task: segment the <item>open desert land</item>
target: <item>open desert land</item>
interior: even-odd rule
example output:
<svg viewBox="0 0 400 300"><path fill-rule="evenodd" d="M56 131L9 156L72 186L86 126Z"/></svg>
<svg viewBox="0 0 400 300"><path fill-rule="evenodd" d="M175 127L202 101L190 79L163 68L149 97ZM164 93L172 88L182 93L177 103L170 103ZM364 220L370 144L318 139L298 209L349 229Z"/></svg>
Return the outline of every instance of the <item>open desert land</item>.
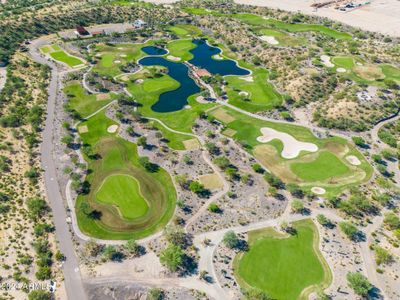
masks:
<svg viewBox="0 0 400 300"><path fill-rule="evenodd" d="M0 252L2 283L8 286L24 284L22 289L0 291L0 298L38 300L73 299L213 299L217 300L314 299L398 299L400 295L400 216L399 121L400 62L395 15L397 3L372 1L368 5L348 12L336 11L332 7L309 11L310 1L278 1L242 1L256 6L239 4L233 1L118 1L61 3L36 0L33 6L23 2L0 4L0 14L11 18L0 19L0 62L3 66L0 97ZM373 26L378 17L387 20ZM344 15L349 21L337 22Z"/></svg>

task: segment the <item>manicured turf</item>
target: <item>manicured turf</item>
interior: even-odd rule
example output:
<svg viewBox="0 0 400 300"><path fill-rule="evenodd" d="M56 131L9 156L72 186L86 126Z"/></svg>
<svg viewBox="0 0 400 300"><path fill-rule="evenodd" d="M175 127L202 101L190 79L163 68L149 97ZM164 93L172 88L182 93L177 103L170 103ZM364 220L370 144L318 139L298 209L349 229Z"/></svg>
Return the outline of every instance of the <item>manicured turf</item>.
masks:
<svg viewBox="0 0 400 300"><path fill-rule="evenodd" d="M93 71L98 73L102 75L112 76L113 77L119 74L123 73L120 68L125 65L129 62L135 61L146 55L140 48L154 44L154 41L150 41L143 44L117 44L113 45L109 44L100 44L96 45L93 55L99 62L94 66Z"/></svg>
<svg viewBox="0 0 400 300"><path fill-rule="evenodd" d="M310 189L317 184L327 190L327 195L335 195L345 188L364 182L371 177L373 169L359 152L345 140L337 137L333 137L322 139L315 137L309 129L296 125L270 122L254 118L233 110L225 107L208 112L235 133L231 137L241 143L245 149L253 155L268 169L286 183L296 183L302 186L306 189ZM281 141L276 139L263 145L256 140L261 134L259 129L263 127L268 127L291 135L299 141L308 142L316 144L319 148L318 152L314 153L302 151L298 157L290 160L281 157L281 153L283 146ZM353 166L348 163L344 157L346 155L355 155L362 162L360 166ZM307 170L306 174L295 173L296 169L301 167ZM333 164L334 166L330 170L320 169L327 165ZM319 160L317 156L325 152L329 154L323 154ZM332 162L328 162L329 158L336 158ZM292 165L297 163L300 164L292 169ZM222 110L225 114L220 114Z"/></svg>
<svg viewBox="0 0 400 300"><path fill-rule="evenodd" d="M333 57L332 59L332 63L339 67L346 68L344 69L351 70L355 65L355 63L353 58L351 57Z"/></svg>
<svg viewBox="0 0 400 300"><path fill-rule="evenodd" d="M290 165L291 169L297 176L306 181L321 181L325 180L329 178L336 177L343 175L349 172L349 168L339 159L333 154L327 151L321 151L318 156L314 161L305 163L294 163Z"/></svg>
<svg viewBox="0 0 400 300"><path fill-rule="evenodd" d="M100 202L116 206L124 219L133 219L144 216L147 212L149 207L146 201L141 194L138 182L134 177L125 175L117 175L108 176L101 185L96 194L96 199Z"/></svg>
<svg viewBox="0 0 400 300"><path fill-rule="evenodd" d="M276 29L263 28L258 31L258 34L262 36L262 35L275 37L275 39L279 42L278 47L279 45L286 46L298 46L305 45L306 43L306 39L301 37L297 37L291 36L285 32L284 31L274 30Z"/></svg>
<svg viewBox="0 0 400 300"><path fill-rule="evenodd" d="M62 51L58 51L50 52L49 54L53 59L64 63L68 65L70 67L76 67L76 66L84 64L84 62L78 58L70 55L64 51L60 50Z"/></svg>
<svg viewBox="0 0 400 300"><path fill-rule="evenodd" d="M116 95L112 93L109 94L109 99L103 100L98 100L96 95L92 94L87 94L84 89L79 82L72 82L66 85L64 89L64 93L67 94L69 100L68 103L68 107L74 110L79 113L79 115L83 118L93 113L107 104L116 98Z"/></svg>
<svg viewBox="0 0 400 300"><path fill-rule="evenodd" d="M270 28L273 27L279 29L285 30L291 32L303 32L312 31L317 32L336 39L350 40L352 37L351 35L345 32L341 32L322 25L314 24L297 23L291 24L287 23L274 19L268 18L264 18L260 16L253 14L246 13L232 14L225 14L219 13L215 11L210 11L200 8L185 8L184 10L190 14L205 15L213 15L219 17L231 17L236 18L250 25L259 27L261 26Z"/></svg>
<svg viewBox="0 0 400 300"><path fill-rule="evenodd" d="M180 37L186 37L190 36L192 37L197 36L202 34L201 30L197 27L192 25L186 24L176 24L178 25L170 26L167 29L173 33Z"/></svg>
<svg viewBox="0 0 400 300"><path fill-rule="evenodd" d="M293 236L284 236L276 232L271 228L255 231L248 232L250 249L242 255L239 254L235 259L235 276L243 288L247 288L249 286L260 289L274 299L282 300L304 298L305 300L310 293L317 290L317 287L326 288L330 283L332 279L330 270L318 248L318 230L311 220L304 220L293 223L297 233ZM307 288L307 292L301 293Z"/></svg>
<svg viewBox="0 0 400 300"><path fill-rule="evenodd" d="M268 70L260 68L252 68L252 66L244 65L245 67L250 68L253 72L252 77L254 81L251 82L244 80L239 76L229 76L225 77L228 85L226 90L229 98L229 103L245 110L252 112L264 111L278 106L282 104L282 97L268 81Z"/></svg>
<svg viewBox="0 0 400 300"><path fill-rule="evenodd" d="M400 82L400 69L393 66L392 65L384 64L385 65L380 65L382 71L387 79L391 79Z"/></svg>
<svg viewBox="0 0 400 300"><path fill-rule="evenodd" d="M183 61L187 61L193 59L193 55L189 51L196 47L196 45L192 43L192 39L186 39L184 40L176 40L172 41L167 44L167 49L169 50L169 54L167 54L167 58L169 56L180 57L182 62Z"/></svg>
<svg viewBox="0 0 400 300"><path fill-rule="evenodd" d="M149 173L139 163L136 145L121 138L114 134L107 132L107 128L115 123L109 119L101 112L80 125L88 127L88 132L80 135L84 145L90 145L92 150L90 155L84 152L84 157L88 162L91 173L85 178L90 185L90 190L88 194L79 196L76 203L76 210L79 228L86 234L93 237L104 239L121 239L142 238L162 229L172 216L175 208L176 194L170 175L160 167L157 172ZM123 175L134 177L138 183L142 197L147 200L148 210L145 215L128 220L121 217L127 214L125 205L124 214L113 205L100 203L96 197L97 192L108 176ZM94 218L87 214L81 206L85 201L91 208L100 213L100 218Z"/></svg>

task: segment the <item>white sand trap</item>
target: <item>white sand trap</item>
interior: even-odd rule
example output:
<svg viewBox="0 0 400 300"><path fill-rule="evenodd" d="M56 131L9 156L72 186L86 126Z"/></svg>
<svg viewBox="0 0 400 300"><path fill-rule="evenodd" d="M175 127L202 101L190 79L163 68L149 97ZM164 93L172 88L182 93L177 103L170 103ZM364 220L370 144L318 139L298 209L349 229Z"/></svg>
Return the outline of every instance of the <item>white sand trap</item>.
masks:
<svg viewBox="0 0 400 300"><path fill-rule="evenodd" d="M108 127L107 130L108 133L115 133L117 131L118 127L118 125L112 125Z"/></svg>
<svg viewBox="0 0 400 300"><path fill-rule="evenodd" d="M82 125L84 126L79 126L78 128L78 132L81 133L87 133L88 132L88 128L87 125Z"/></svg>
<svg viewBox="0 0 400 300"><path fill-rule="evenodd" d="M184 108L187 109L191 109L191 106L189 105L185 105Z"/></svg>
<svg viewBox="0 0 400 300"><path fill-rule="evenodd" d="M142 79L137 79L136 81L135 79L135 84L140 84L144 82L144 80Z"/></svg>
<svg viewBox="0 0 400 300"><path fill-rule="evenodd" d="M125 54L121 54L118 56L123 57L127 57L127 55Z"/></svg>
<svg viewBox="0 0 400 300"><path fill-rule="evenodd" d="M125 48L121 47L116 48L119 50L123 50Z"/></svg>
<svg viewBox="0 0 400 300"><path fill-rule="evenodd" d="M320 57L322 64L323 64L327 67L331 68L335 66L334 65L330 60L330 57L326 55L321 55Z"/></svg>
<svg viewBox="0 0 400 300"><path fill-rule="evenodd" d="M249 96L249 93L245 91L242 91L238 93L240 94L238 95L243 96L247 96L245 97Z"/></svg>
<svg viewBox="0 0 400 300"><path fill-rule="evenodd" d="M338 68L335 70L339 73L345 73L347 70L344 68Z"/></svg>
<svg viewBox="0 0 400 300"><path fill-rule="evenodd" d="M248 82L254 82L254 80L252 76L250 75L251 76L246 76L240 77L238 78Z"/></svg>
<svg viewBox="0 0 400 300"><path fill-rule="evenodd" d="M119 64L122 62L119 60L115 60L114 63Z"/></svg>
<svg viewBox="0 0 400 300"><path fill-rule="evenodd" d="M270 17L263 16L263 19L268 20L269 18Z"/></svg>
<svg viewBox="0 0 400 300"><path fill-rule="evenodd" d="M99 53L94 56L96 57L101 57L102 55L103 54Z"/></svg>
<svg viewBox="0 0 400 300"><path fill-rule="evenodd" d="M196 100L199 104L200 103L204 104L209 103L203 96L198 96L197 98L196 96Z"/></svg>
<svg viewBox="0 0 400 300"><path fill-rule="evenodd" d="M357 166L361 164L361 162L357 157L353 155L350 155L346 157L346 159L350 164L355 165Z"/></svg>
<svg viewBox="0 0 400 300"><path fill-rule="evenodd" d="M169 55L166 57L170 60L175 61L180 61L181 59L181 58L170 55Z"/></svg>
<svg viewBox="0 0 400 300"><path fill-rule="evenodd" d="M363 64L359 62L355 63L359 66L362 66Z"/></svg>
<svg viewBox="0 0 400 300"><path fill-rule="evenodd" d="M223 60L224 59L221 55L217 54L212 57L216 60Z"/></svg>
<svg viewBox="0 0 400 300"><path fill-rule="evenodd" d="M311 188L311 192L313 192L313 193L318 195L322 195L326 193L326 190L324 188L318 187L313 187Z"/></svg>
<svg viewBox="0 0 400 300"><path fill-rule="evenodd" d="M260 36L259 39L268 43L272 45L278 45L279 43L279 41L274 37L273 36L269 36L263 35L264 36Z"/></svg>
<svg viewBox="0 0 400 300"><path fill-rule="evenodd" d="M312 143L302 142L297 140L292 136L286 133L280 132L270 128L264 127L260 129L262 136L257 137L257 141L262 143L266 143L274 139L278 139L282 141L283 145L283 149L281 154L283 158L289 159L296 158L300 153L302 151L316 152L318 149L317 145Z"/></svg>

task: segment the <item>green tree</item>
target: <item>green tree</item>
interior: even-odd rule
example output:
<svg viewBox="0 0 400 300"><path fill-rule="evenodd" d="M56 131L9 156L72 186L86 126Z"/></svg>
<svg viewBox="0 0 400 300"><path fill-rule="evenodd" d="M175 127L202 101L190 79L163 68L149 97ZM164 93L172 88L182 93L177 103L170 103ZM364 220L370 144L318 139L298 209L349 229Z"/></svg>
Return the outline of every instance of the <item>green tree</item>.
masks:
<svg viewBox="0 0 400 300"><path fill-rule="evenodd" d="M27 205L29 213L29 215L33 218L39 218L43 216L48 211L48 207L46 202L42 199L38 198L32 198L27 201Z"/></svg>
<svg viewBox="0 0 400 300"><path fill-rule="evenodd" d="M362 296L366 296L373 286L372 285L365 276L360 273L356 272L349 272L346 277L348 282L349 287L353 289L356 294Z"/></svg>
<svg viewBox="0 0 400 300"><path fill-rule="evenodd" d="M302 212L304 209L304 204L301 200L295 199L294 199L291 204L292 211L298 213Z"/></svg>
<svg viewBox="0 0 400 300"><path fill-rule="evenodd" d="M124 246L124 249L129 253L135 256L138 256L140 253L140 247L134 239L129 239Z"/></svg>
<svg viewBox="0 0 400 300"><path fill-rule="evenodd" d="M164 291L162 289L158 288L150 288L147 295L147 300L160 300L164 299L165 295Z"/></svg>
<svg viewBox="0 0 400 300"><path fill-rule="evenodd" d="M55 295L47 291L43 290L32 290L28 295L28 299L31 300L53 300Z"/></svg>
<svg viewBox="0 0 400 300"><path fill-rule="evenodd" d="M239 244L239 239L234 231L230 230L225 233L223 237L223 242L227 247L232 249L236 248Z"/></svg>
<svg viewBox="0 0 400 300"><path fill-rule="evenodd" d="M177 245L170 244L167 248L162 251L160 257L160 261L163 266L167 267L167 269L173 272L175 272L181 268L183 264L185 254L181 247Z"/></svg>
<svg viewBox="0 0 400 300"><path fill-rule="evenodd" d="M384 224L391 230L399 229L400 227L400 219L396 214L392 212L389 212L385 214L384 219Z"/></svg>
<svg viewBox="0 0 400 300"><path fill-rule="evenodd" d="M259 289L255 288L250 288L245 291L244 294L246 300L270 300L273 299L269 297L266 293Z"/></svg>
<svg viewBox="0 0 400 300"><path fill-rule="evenodd" d="M349 222L346 222L344 221L339 223L339 226L342 231L349 239L354 240L356 239L358 232L358 230L356 226Z"/></svg>

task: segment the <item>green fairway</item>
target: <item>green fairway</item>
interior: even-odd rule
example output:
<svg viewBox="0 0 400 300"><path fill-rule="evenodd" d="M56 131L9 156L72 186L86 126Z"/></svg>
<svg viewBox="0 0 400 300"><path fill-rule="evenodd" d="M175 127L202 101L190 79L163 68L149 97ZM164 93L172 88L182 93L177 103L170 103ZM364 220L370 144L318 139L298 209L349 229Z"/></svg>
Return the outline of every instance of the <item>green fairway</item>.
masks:
<svg viewBox="0 0 400 300"><path fill-rule="evenodd" d="M146 55L140 48L151 45L155 43L155 41L149 41L142 44L122 44L98 44L95 48L92 54L93 54L94 59L98 61L93 68L93 72L96 72L102 75L111 76L113 77L122 73L121 68L130 62L135 61Z"/></svg>
<svg viewBox="0 0 400 300"><path fill-rule="evenodd" d="M189 37L193 37L198 36L202 34L201 30L197 27L192 25L186 24L178 24L176 25L167 27L168 30L175 34L179 37L185 38Z"/></svg>
<svg viewBox="0 0 400 300"><path fill-rule="evenodd" d="M305 38L292 36L285 32L274 29L267 28L263 28L258 31L258 35L265 36L270 36L275 37L275 39L280 43L277 45L288 46L299 46L304 45L306 44L306 40Z"/></svg>
<svg viewBox="0 0 400 300"><path fill-rule="evenodd" d="M291 169L297 176L306 181L322 181L334 177L338 177L345 174L349 172L349 168L339 159L333 154L327 151L321 151L316 159L313 161L305 163L303 162L290 164Z"/></svg>
<svg viewBox="0 0 400 300"><path fill-rule="evenodd" d="M196 47L196 45L192 43L192 39L186 39L184 40L176 40L172 41L167 44L167 48L169 51L167 58L168 60L168 56L172 56L176 57L181 58L181 61L187 61L193 58L193 55L189 51Z"/></svg>
<svg viewBox="0 0 400 300"><path fill-rule="evenodd" d="M83 118L93 113L99 109L112 101L117 98L115 93L109 93L107 98L103 100L99 100L97 95L93 94L87 94L86 92L79 82L72 82L68 84L64 87L64 92L68 97L68 105L67 103L68 108L73 110L77 112Z"/></svg>
<svg viewBox="0 0 400 300"><path fill-rule="evenodd" d="M67 53L66 52L61 50L62 51L58 51L50 52L49 54L54 60L62 62L66 64L70 67L75 67L81 65L85 64L84 63L81 59L77 58L78 57L71 56Z"/></svg>
<svg viewBox="0 0 400 300"><path fill-rule="evenodd" d="M161 168L152 173L145 170L139 163L136 145L119 137L114 133L107 132L107 128L115 123L107 117L101 112L79 125L87 127L88 132L79 134L85 146L82 151L91 171L85 178L90 185L90 191L86 194L79 195L76 202L76 212L79 226L82 232L92 237L104 239L121 239L142 238L160 230L164 227L172 216L175 208L176 192L169 174ZM139 201L134 204L126 202L126 194L121 195L113 184L115 180L111 180L112 189L106 179L116 175L134 177L138 186L127 188L126 183L116 183L122 185L124 190L132 194L134 189L138 192L140 186L140 194L148 206L146 214L144 211L144 201ZM104 196L102 186L106 180L105 189L109 191L113 190L112 199ZM132 206L137 204L141 206L141 211L131 211ZM93 216L86 206L97 213ZM102 202L97 198L99 189L101 198Z"/></svg>
<svg viewBox="0 0 400 300"><path fill-rule="evenodd" d="M332 279L331 271L328 266L318 248L318 242L319 236L317 228L311 220L307 219L293 223L293 225L296 230L296 234L290 236L281 234L270 228L248 232L249 250L242 255L240 254L235 258L234 265L235 276L242 288L254 287L260 289L274 299L282 300L291 299L306 299L311 292L328 287Z"/></svg>
<svg viewBox="0 0 400 300"><path fill-rule="evenodd" d="M262 68L255 68L247 64L240 64L243 66L253 71L252 77L253 81L247 81L238 76L226 76L225 79L228 83L226 90L229 98L229 103L233 105L251 112L264 111L278 106L282 104L282 97L268 81L269 74L267 70Z"/></svg>
<svg viewBox="0 0 400 300"><path fill-rule="evenodd" d="M346 140L336 137L331 137L322 139L318 138L308 129L301 126L289 124L271 122L254 118L236 111L230 108L224 107L210 111L209 114L224 124L226 128L233 130L234 134L231 137L240 143L246 150L257 158L260 163L286 183L296 183L308 190L317 185L322 187L327 190L327 195L335 195L344 189L368 180L372 175L372 168L361 154L351 145ZM275 139L267 143L261 143L256 140L261 135L260 130L263 127L268 127L289 134L299 141L312 143L318 146L318 151L314 153L303 151L296 158L290 159L284 159L280 154L284 146L280 140ZM344 157L348 155L355 155L362 163L358 166L351 165Z"/></svg>
<svg viewBox="0 0 400 300"><path fill-rule="evenodd" d="M385 76L386 79L391 79L400 82L400 69L388 64L382 64L384 65L380 65L380 67Z"/></svg>
<svg viewBox="0 0 400 300"><path fill-rule="evenodd" d="M133 177L125 175L112 175L107 177L101 185L96 195L96 199L100 202L116 206L124 219L133 219L144 216L148 210L148 204L141 194L139 185L137 180Z"/></svg>
<svg viewBox="0 0 400 300"><path fill-rule="evenodd" d="M347 70L352 70L352 69L355 65L354 59L351 57L333 57L332 59L332 63L336 65L338 67L344 68Z"/></svg>

